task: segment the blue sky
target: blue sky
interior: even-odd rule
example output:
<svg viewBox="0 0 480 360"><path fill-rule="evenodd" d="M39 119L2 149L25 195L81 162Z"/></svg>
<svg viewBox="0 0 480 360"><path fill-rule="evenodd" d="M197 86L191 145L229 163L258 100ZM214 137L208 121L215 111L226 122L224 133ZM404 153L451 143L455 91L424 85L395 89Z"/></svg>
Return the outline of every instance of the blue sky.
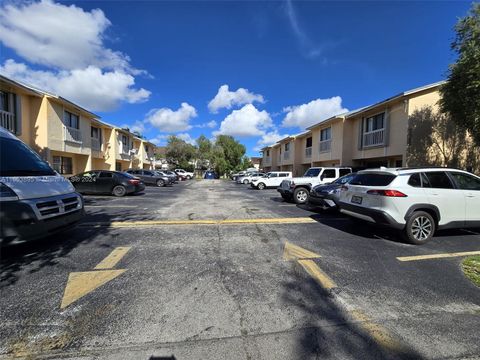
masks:
<svg viewBox="0 0 480 360"><path fill-rule="evenodd" d="M470 2L454 1L395 2L387 1L290 2L282 1L207 2L203 1L105 1L55 2L45 0L41 2L3 1L0 19L0 73L36 85L64 96L92 110L107 122L140 130L148 138L163 145L168 134L178 134L188 140L197 138L201 134L211 137L221 133L233 135L246 145L249 155L257 155L259 147L272 143L285 135L299 133L307 126L339 112L365 106L406 90L444 79L448 65L456 58L449 48L454 35L453 27L459 17L466 16Z"/></svg>

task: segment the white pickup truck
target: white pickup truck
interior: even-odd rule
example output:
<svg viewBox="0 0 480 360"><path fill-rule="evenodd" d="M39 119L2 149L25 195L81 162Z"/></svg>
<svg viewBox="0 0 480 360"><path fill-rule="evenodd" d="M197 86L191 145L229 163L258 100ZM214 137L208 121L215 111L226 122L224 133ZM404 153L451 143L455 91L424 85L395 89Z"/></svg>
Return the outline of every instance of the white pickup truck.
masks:
<svg viewBox="0 0 480 360"><path fill-rule="evenodd" d="M317 185L330 183L340 177L348 174L352 172L351 167L312 167L306 171L303 177L292 178L283 180L277 190L285 200L289 201L293 200L296 204L305 204L308 200L311 189Z"/></svg>

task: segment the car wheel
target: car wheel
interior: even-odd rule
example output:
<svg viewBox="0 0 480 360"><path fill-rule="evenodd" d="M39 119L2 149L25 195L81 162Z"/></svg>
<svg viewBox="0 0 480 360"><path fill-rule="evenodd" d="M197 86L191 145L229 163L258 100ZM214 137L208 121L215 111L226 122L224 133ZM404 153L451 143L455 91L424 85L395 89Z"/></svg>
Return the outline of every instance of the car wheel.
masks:
<svg viewBox="0 0 480 360"><path fill-rule="evenodd" d="M159 187L161 187L165 186L165 182L161 179L159 179L156 181L156 185Z"/></svg>
<svg viewBox="0 0 480 360"><path fill-rule="evenodd" d="M428 213L423 211L417 211L412 214L408 219L404 230L404 234L407 241L413 244L417 245L421 245L426 243L431 240L435 231L436 226L435 221L432 216Z"/></svg>
<svg viewBox="0 0 480 360"><path fill-rule="evenodd" d="M243 179L243 184L248 184L248 180L246 178L244 181Z"/></svg>
<svg viewBox="0 0 480 360"><path fill-rule="evenodd" d="M293 196L296 204L305 204L308 200L309 196L308 191L306 188L301 187L296 189L295 190Z"/></svg>
<svg viewBox="0 0 480 360"><path fill-rule="evenodd" d="M265 189L265 187L266 187L264 183L259 183L257 186L258 189L261 190Z"/></svg>
<svg viewBox="0 0 480 360"><path fill-rule="evenodd" d="M118 185L114 187L112 193L113 191L113 195L118 197L122 197L126 195L126 189L125 187L121 185Z"/></svg>
<svg viewBox="0 0 480 360"><path fill-rule="evenodd" d="M186 177L187 180L190 180L191 178L190 174L189 176L188 174Z"/></svg>

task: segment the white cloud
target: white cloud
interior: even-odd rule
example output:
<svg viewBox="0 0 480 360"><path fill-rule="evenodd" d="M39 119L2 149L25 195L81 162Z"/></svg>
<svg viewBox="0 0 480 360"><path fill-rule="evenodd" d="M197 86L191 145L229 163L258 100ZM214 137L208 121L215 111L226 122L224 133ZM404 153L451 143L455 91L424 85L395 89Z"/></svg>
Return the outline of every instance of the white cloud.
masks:
<svg viewBox="0 0 480 360"><path fill-rule="evenodd" d="M275 143L289 135L285 134L283 135L279 134L277 130L273 130L275 131L265 133L258 141L254 149L256 151L260 151L263 147L275 144Z"/></svg>
<svg viewBox="0 0 480 360"><path fill-rule="evenodd" d="M157 136L151 139L148 140L158 146L162 146L166 145L166 140L167 140L169 135L157 135Z"/></svg>
<svg viewBox="0 0 480 360"><path fill-rule="evenodd" d="M290 106L283 109L283 111L287 113L282 123L282 127L298 127L303 129L330 117L348 111L348 109L342 107L342 98L338 96L326 99L318 99L310 101L309 103L295 106Z"/></svg>
<svg viewBox="0 0 480 360"><path fill-rule="evenodd" d="M217 122L214 120L209 121L209 122L196 125L193 127L202 128L210 128L212 129L216 127L217 126Z"/></svg>
<svg viewBox="0 0 480 360"><path fill-rule="evenodd" d="M173 110L169 108L154 109L150 111L147 115L146 121L150 122L154 126L163 132L167 132L171 133L175 132L184 131L191 129L193 127L188 123L191 119L197 116L196 109L192 106L185 102L183 102L178 110Z"/></svg>
<svg viewBox="0 0 480 360"><path fill-rule="evenodd" d="M253 104L247 104L240 109L232 111L221 123L219 131L214 132L214 135L225 134L223 135L242 136L255 136L264 135L266 130L267 129L272 126L272 121L270 115L265 110L261 111L257 110Z"/></svg>
<svg viewBox="0 0 480 360"><path fill-rule="evenodd" d="M52 92L68 99L92 111L107 111L115 109L120 102L135 103L144 102L149 98L150 92L142 88L138 89L134 88L135 80L133 76L120 70L108 71L104 71L94 66L90 66L84 69L80 69L56 71L49 71L33 70L23 63L18 63L10 59L0 66L0 74L37 87L40 89Z"/></svg>
<svg viewBox="0 0 480 360"><path fill-rule="evenodd" d="M142 134L145 132L146 128L145 127L145 123L142 121L137 121L139 120L135 121L133 125L124 124L120 126L122 127L120 128L130 128L128 129L132 132L137 132L141 134Z"/></svg>
<svg viewBox="0 0 480 360"><path fill-rule="evenodd" d="M219 89L215 97L209 102L208 107L211 113L217 113L219 109L223 108L230 109L235 105L240 106L246 104L251 104L256 101L256 102L265 103L264 99L262 95L251 93L248 89L240 88L235 91L229 91L229 85L222 85Z"/></svg>
<svg viewBox="0 0 480 360"><path fill-rule="evenodd" d="M189 135L191 134L185 133L180 133L176 135L176 136L182 140L183 140L188 143L194 145L196 144L195 139L194 139Z"/></svg>
<svg viewBox="0 0 480 360"><path fill-rule="evenodd" d="M104 42L104 32L111 24L101 9L86 11L74 5L69 6L57 3L50 0L43 0L39 2L27 2L9 3L1 8L0 15L0 40L6 46L15 50L20 56L33 63L66 70L85 68L92 65L101 68L120 69L135 73L139 73L129 65L129 56L105 47Z"/></svg>

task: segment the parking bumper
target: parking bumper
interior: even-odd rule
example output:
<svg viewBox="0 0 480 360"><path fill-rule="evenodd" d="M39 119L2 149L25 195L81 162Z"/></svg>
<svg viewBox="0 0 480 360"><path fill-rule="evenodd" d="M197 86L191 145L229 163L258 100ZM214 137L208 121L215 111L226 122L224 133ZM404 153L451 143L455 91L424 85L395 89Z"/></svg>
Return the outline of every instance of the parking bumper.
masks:
<svg viewBox="0 0 480 360"><path fill-rule="evenodd" d="M367 208L343 202L342 201L339 205L341 212L347 215L369 221L379 225L390 227L395 229L402 230L405 226L405 224L398 223L392 216L385 212L381 210Z"/></svg>

